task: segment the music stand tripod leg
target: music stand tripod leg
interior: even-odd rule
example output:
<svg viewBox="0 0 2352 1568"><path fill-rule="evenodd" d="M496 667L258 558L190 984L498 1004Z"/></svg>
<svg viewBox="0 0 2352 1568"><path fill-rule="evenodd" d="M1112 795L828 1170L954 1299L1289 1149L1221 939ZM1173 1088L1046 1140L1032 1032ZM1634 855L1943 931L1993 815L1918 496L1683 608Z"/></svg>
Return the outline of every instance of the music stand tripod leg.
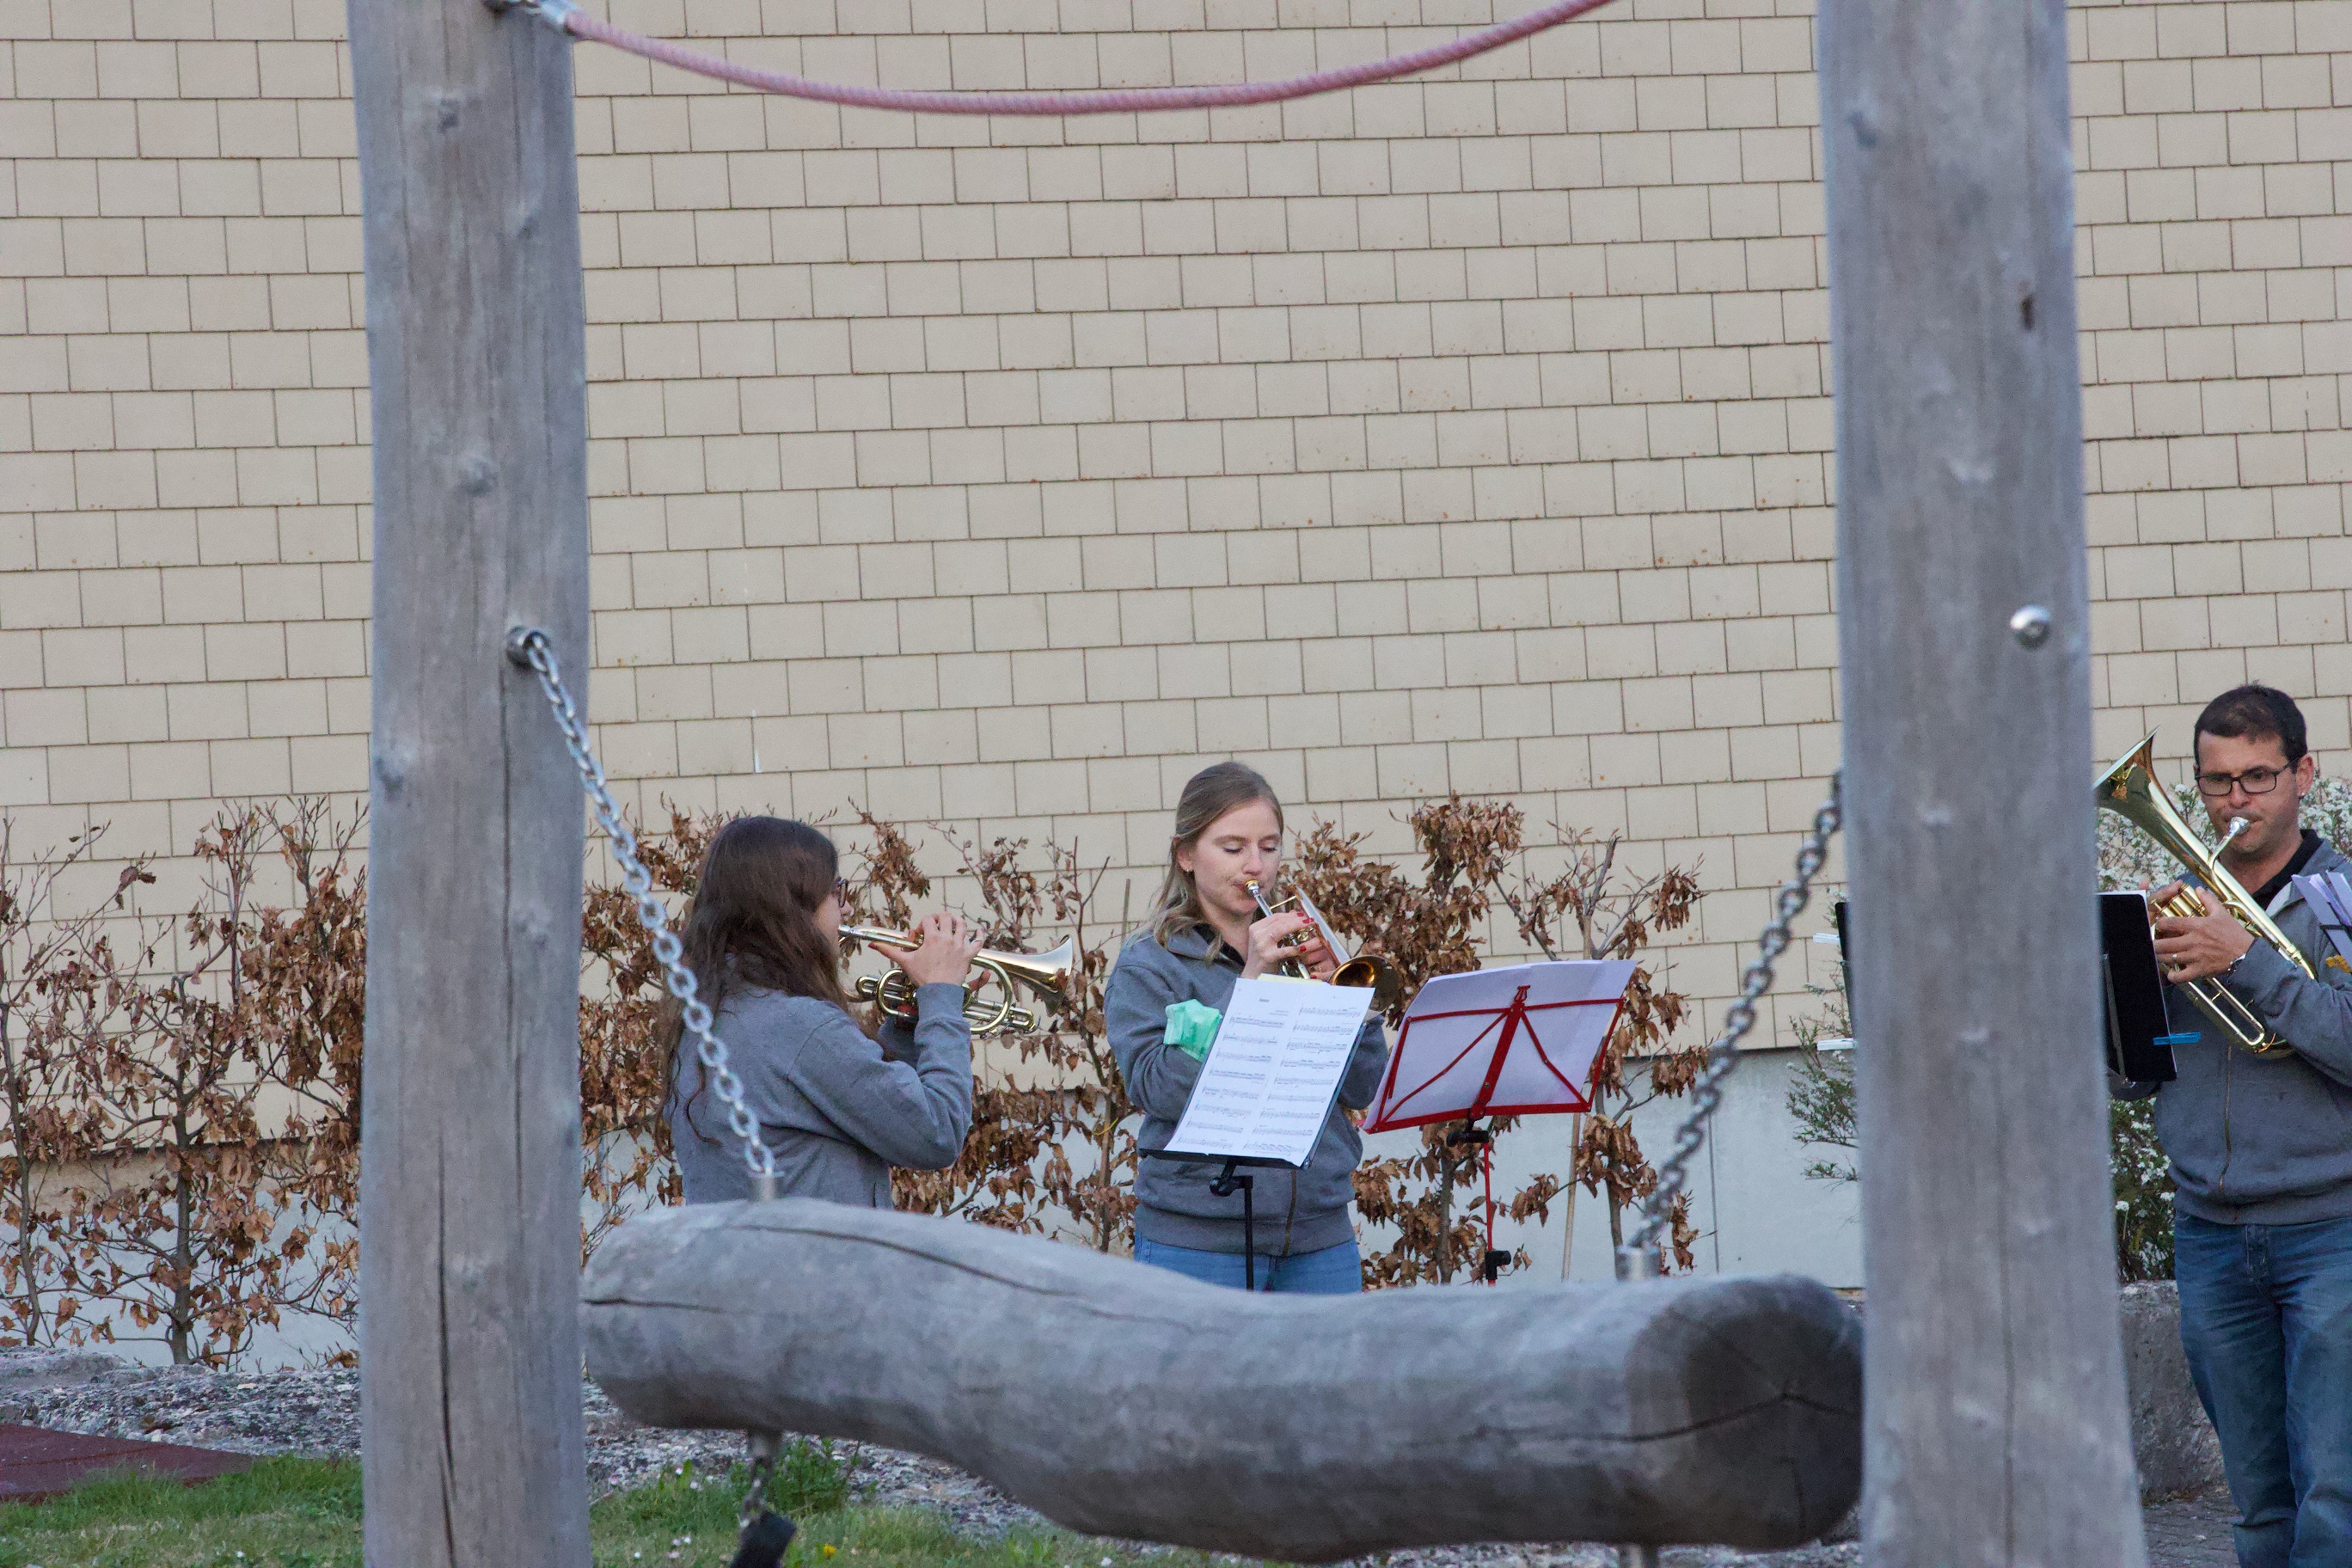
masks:
<svg viewBox="0 0 2352 1568"><path fill-rule="evenodd" d="M1244 1291L1255 1291L1254 1219L1254 1175L1238 1173L1238 1160L1229 1158L1209 1189L1213 1196L1230 1195L1237 1187L1242 1194L1244 1225Z"/></svg>
<svg viewBox="0 0 2352 1568"><path fill-rule="evenodd" d="M1255 1292L1254 1202L1254 1176L1238 1177L1243 1199L1244 1227L1244 1290Z"/></svg>

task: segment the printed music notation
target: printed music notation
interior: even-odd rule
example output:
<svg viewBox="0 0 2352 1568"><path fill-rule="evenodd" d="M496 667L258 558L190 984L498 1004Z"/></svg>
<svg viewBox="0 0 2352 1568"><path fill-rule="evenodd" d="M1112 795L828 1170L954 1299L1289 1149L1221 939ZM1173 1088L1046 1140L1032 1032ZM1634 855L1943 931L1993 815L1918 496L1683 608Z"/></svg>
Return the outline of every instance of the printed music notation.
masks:
<svg viewBox="0 0 2352 1568"><path fill-rule="evenodd" d="M1370 988L1340 988L1319 983L1263 977L1237 982L1213 1045L1168 1147L1205 1155L1278 1159L1297 1167L1307 1164L1349 1060L1373 994Z"/></svg>

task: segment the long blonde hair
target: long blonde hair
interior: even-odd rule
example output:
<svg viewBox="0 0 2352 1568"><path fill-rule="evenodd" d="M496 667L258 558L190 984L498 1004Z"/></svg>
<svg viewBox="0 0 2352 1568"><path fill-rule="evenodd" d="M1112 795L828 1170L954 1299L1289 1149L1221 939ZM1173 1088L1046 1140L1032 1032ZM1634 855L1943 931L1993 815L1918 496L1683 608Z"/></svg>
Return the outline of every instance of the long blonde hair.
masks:
<svg viewBox="0 0 2352 1568"><path fill-rule="evenodd" d="M1192 928L1213 929L1203 910L1193 877L1183 869L1178 857L1180 852L1195 845L1211 826L1234 809L1261 800L1273 809L1279 827L1284 820L1281 804L1265 776L1243 763L1229 761L1202 769L1189 780L1180 795L1170 848L1168 868L1147 929L1163 947L1178 933Z"/></svg>

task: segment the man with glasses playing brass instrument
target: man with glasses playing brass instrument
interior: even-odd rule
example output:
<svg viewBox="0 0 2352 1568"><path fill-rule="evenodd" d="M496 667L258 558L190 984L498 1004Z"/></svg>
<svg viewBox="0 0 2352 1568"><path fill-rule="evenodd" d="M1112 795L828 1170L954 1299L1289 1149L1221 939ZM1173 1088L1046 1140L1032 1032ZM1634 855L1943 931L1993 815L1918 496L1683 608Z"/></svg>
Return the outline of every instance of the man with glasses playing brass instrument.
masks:
<svg viewBox="0 0 2352 1568"><path fill-rule="evenodd" d="M2335 1568L2352 1563L2352 974L2322 924L2335 917L2305 899L2294 879L2352 869L2343 855L2300 822L2300 805L2316 776L2303 717L2291 697L2265 686L2242 685L2213 700L2195 726L2197 788L2217 832L2245 819L2221 861L2305 954L2307 975L2200 890L2209 914L2156 921L2157 954L2173 985L2217 976L2291 1047L2257 1054L2226 1042L2213 1027L2177 1046L2174 1082L2130 1086L2129 1097L2156 1093L2155 1121L2176 1182L2175 1245L2183 1345L2202 1402L2217 1430L2238 1519L2235 1545L2242 1568ZM2181 995L2170 1009L2177 1029L2205 1022Z"/></svg>

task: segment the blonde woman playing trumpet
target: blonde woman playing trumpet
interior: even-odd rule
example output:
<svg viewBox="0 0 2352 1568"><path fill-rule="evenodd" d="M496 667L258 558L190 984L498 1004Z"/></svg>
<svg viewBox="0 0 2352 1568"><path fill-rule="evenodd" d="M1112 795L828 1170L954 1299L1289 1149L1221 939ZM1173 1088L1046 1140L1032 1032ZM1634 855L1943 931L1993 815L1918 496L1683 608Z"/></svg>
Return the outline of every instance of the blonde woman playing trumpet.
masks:
<svg viewBox="0 0 2352 1568"><path fill-rule="evenodd" d="M869 1035L839 981L842 894L836 849L823 833L803 822L746 816L725 825L710 844L683 932L685 951L779 1174L781 1193L876 1208L892 1208L890 1169L944 1169L958 1159L971 1125L972 1078L963 982L981 941L970 923L953 914L932 914L916 926L921 946L889 955L916 984L918 1016L911 1026L892 1019ZM688 1204L749 1197L749 1168L683 1029L674 1001L662 1023L671 1080L665 1106Z"/></svg>
<svg viewBox="0 0 2352 1568"><path fill-rule="evenodd" d="M1228 761L1196 773L1180 796L1165 881L1151 923L1125 944L1108 983L1105 1000L1108 1035L1129 1098L1145 1115L1139 1140L1144 1149L1165 1148L1200 1073L1205 1047L1171 1041L1171 1011L1188 1002L1223 1013L1238 980L1278 972L1288 960L1302 961L1314 979L1328 979L1336 959L1300 912L1263 915L1249 885L1272 889L1280 868L1284 830L1281 806L1266 779L1243 763ZM1345 1294L1361 1289L1360 1265L1350 1210L1361 1139L1345 1112L1370 1105L1389 1056L1385 1033L1377 1013L1367 1020L1307 1168L1255 1173L1255 1273L1265 1289L1297 1293ZM1135 1250L1138 1260L1213 1283L1242 1287L1246 1279L1242 1197L1212 1193L1219 1162L1139 1161ZM1303 948L1283 945L1304 931L1311 937Z"/></svg>

